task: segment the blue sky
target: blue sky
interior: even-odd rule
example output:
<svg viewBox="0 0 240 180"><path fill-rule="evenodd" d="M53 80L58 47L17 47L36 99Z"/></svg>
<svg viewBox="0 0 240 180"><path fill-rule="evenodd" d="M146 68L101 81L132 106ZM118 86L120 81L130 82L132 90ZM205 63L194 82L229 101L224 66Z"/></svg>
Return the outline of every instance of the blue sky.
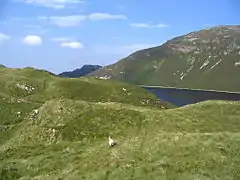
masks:
<svg viewBox="0 0 240 180"><path fill-rule="evenodd" d="M172 38L193 31L218 25L235 24L240 24L240 0L181 0L118 0L0 0L0 63L10 67L22 67L31 66L40 69L45 69L56 73L77 68L85 64L93 64L106 65L111 64L137 50L159 45Z"/></svg>

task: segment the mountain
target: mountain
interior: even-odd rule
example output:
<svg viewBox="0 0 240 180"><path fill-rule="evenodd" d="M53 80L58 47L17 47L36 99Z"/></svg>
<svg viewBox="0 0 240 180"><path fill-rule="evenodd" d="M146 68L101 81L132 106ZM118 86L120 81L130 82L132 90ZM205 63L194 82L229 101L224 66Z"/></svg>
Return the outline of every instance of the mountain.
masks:
<svg viewBox="0 0 240 180"><path fill-rule="evenodd" d="M123 81L140 85L149 85L201 89L229 91L235 91L240 92L240 83L239 79L240 75L240 26L226 25L228 26L217 26L209 29L205 29L174 38L160 46L138 51L119 61L89 74L89 76L93 76L108 79L122 80Z"/></svg>
<svg viewBox="0 0 240 180"><path fill-rule="evenodd" d="M101 68L102 68L102 66L96 65L84 65L84 66L78 69L76 69L72 71L63 72L58 75L62 77L67 77L74 78L84 76Z"/></svg>

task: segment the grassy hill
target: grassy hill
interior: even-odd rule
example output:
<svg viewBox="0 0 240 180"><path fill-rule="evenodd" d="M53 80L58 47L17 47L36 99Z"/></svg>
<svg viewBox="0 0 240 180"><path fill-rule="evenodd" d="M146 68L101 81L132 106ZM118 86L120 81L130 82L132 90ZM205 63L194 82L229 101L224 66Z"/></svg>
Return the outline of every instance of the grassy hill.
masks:
<svg viewBox="0 0 240 180"><path fill-rule="evenodd" d="M185 88L205 89L240 92L240 83L239 79L240 73L240 26L219 26L208 29L205 29L180 36L172 39L160 46L138 51L121 60L114 64L105 67L88 75L90 76L101 77L103 78L120 80L141 85L152 85L169 86Z"/></svg>
<svg viewBox="0 0 240 180"><path fill-rule="evenodd" d="M93 180L108 179L145 179L192 179L240 179L240 131L240 106L240 102L209 101L185 107L165 110L164 105L156 101L156 97L142 89L132 85L106 80L99 80L90 78L68 79L54 76L45 71L27 68L25 69L0 69L0 76L0 160L0 179L9 180L19 179L24 180L36 179L41 180L49 179L53 180L66 179L74 180L85 179ZM116 140L118 144L111 149L108 145L108 138L109 134ZM33 116L33 109L39 109L37 116ZM22 90L23 86L32 90ZM127 93L122 89L127 89Z"/></svg>
<svg viewBox="0 0 240 180"><path fill-rule="evenodd" d="M134 105L139 105L146 106L144 105L160 106L162 105L153 94L148 93L148 91L133 85L128 84L120 82L101 80L94 78L89 77L76 79L74 78L61 78L49 72L42 70L37 70L32 68L16 69L2 68L4 69L0 69L0 94L4 96L15 100L24 101L34 101L38 102L43 103L49 100L56 99L64 99L83 100L91 102L111 102L128 103ZM144 101L148 100L148 104Z"/></svg>

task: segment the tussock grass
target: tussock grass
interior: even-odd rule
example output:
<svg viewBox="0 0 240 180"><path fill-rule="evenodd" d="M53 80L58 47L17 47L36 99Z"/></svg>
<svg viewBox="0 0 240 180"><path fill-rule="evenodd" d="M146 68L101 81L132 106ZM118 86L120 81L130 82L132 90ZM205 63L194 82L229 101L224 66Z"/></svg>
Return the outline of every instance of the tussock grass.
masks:
<svg viewBox="0 0 240 180"><path fill-rule="evenodd" d="M144 105L138 101L138 97L147 96L154 100L154 96L133 86L123 85L132 92L131 100L125 100L122 96L121 85L114 82L91 79L78 80L58 78L46 73L45 85L43 89L30 95L12 97L11 91L1 91L5 96L0 97L0 127L5 130L0 130L0 179L50 179L54 180L65 179L87 179L91 180L110 179L118 180L129 179L190 179L240 179L240 173L240 120L240 102L208 101L179 108L164 110L157 108L152 104ZM108 138L109 134L117 141L117 145L111 149L108 145ZM35 119L31 119L33 109L39 109L39 114ZM99 85L105 91L109 93L94 90ZM82 86L82 82L87 86L91 87L88 92ZM19 111L22 113L19 118L15 113ZM103 98L99 104L99 97ZM24 99L19 103L17 99ZM118 98L116 91L120 93ZM100 82L95 87L94 84Z"/></svg>

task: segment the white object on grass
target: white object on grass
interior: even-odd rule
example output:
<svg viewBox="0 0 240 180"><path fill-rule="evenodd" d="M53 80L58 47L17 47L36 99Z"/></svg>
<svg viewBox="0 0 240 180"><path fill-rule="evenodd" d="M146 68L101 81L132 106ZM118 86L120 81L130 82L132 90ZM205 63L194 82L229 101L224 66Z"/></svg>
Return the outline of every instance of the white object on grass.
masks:
<svg viewBox="0 0 240 180"><path fill-rule="evenodd" d="M112 147L115 145L116 145L116 143L109 135L109 146Z"/></svg>

